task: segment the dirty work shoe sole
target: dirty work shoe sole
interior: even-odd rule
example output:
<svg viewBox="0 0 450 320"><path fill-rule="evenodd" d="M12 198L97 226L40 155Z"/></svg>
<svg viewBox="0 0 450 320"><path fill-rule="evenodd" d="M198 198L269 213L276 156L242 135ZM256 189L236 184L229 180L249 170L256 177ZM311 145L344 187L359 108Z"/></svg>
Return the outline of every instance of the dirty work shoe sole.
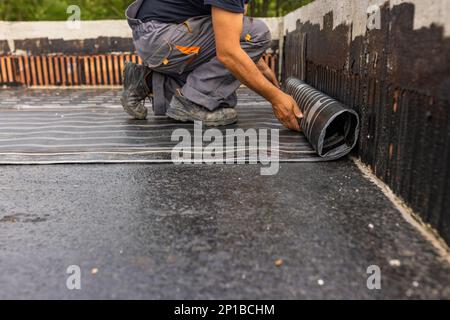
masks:
<svg viewBox="0 0 450 320"><path fill-rule="evenodd" d="M124 98L123 97L120 99L123 108L126 113L131 116L137 120L144 120L147 118L148 114L148 109L145 107L144 102L145 100L141 102L140 103L140 107L138 108L133 109L126 103ZM137 110L139 109L143 110L140 112Z"/></svg>
<svg viewBox="0 0 450 320"><path fill-rule="evenodd" d="M201 119L200 117L195 117L185 110L180 108L174 107L171 106L166 112L166 116L178 121L183 122L188 122L201 121L203 125L210 127L227 126L236 123L238 119L237 114L233 117L231 117L213 121L205 119ZM231 110L235 112L234 109Z"/></svg>

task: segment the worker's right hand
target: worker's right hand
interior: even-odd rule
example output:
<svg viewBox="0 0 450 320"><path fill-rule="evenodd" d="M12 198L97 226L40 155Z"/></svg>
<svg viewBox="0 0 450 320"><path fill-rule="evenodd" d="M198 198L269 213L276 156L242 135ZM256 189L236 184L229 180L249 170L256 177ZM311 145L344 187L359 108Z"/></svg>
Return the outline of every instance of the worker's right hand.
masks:
<svg viewBox="0 0 450 320"><path fill-rule="evenodd" d="M301 131L300 124L300 119L304 117L299 107L296 102L291 96L281 91L273 100L272 103L273 110L275 115L282 124L287 128L296 131Z"/></svg>

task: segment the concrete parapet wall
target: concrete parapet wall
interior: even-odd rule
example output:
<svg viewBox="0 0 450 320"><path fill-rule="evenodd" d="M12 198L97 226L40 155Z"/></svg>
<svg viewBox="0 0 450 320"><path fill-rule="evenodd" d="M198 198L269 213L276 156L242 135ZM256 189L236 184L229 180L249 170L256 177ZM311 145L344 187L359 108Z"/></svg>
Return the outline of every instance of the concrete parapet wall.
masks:
<svg viewBox="0 0 450 320"><path fill-rule="evenodd" d="M318 0L286 16L283 29L286 33L284 44L284 78L294 75L356 110L360 113L362 124L357 154L369 167L427 223L437 230L446 241L450 243L450 135L450 1L444 0L425 1L421 0L400 1L348 0L339 1ZM376 10L368 15L368 9L372 4Z"/></svg>
<svg viewBox="0 0 450 320"><path fill-rule="evenodd" d="M19 22L8 22L0 21L0 54L14 54L18 55L25 54L29 55L58 53L69 54L99 54L119 52L134 52L134 47L131 40L132 36L131 30L126 21L127 20L103 20L99 21L81 21L79 29L73 29L64 21ZM275 18L265 18L264 20L271 30L273 38L275 42L279 39L280 31L280 23L281 19Z"/></svg>
<svg viewBox="0 0 450 320"><path fill-rule="evenodd" d="M332 10L333 12L333 25L338 26L343 24L352 25L353 29L352 38L366 34L367 10L370 6L375 5L382 6L386 4L386 0L316 0L308 5L290 13L284 17L284 29L288 32L295 31L297 20L304 21L308 21L313 24L319 24L323 29L323 17ZM392 0L387 3L391 9L395 6L404 3L408 3L414 5L415 10L418 14L415 15L413 21L413 29L416 30L424 27L428 28L432 25L440 26L444 27L444 36L450 36L450 1L446 0Z"/></svg>

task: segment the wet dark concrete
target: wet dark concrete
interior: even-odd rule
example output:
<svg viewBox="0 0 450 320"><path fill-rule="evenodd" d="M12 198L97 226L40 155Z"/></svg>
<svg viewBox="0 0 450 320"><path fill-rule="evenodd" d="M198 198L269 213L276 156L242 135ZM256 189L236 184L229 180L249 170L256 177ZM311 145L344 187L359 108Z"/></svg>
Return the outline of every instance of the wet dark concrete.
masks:
<svg viewBox="0 0 450 320"><path fill-rule="evenodd" d="M0 174L0 298L220 298L225 299L256 298L348 298L450 298L450 266L439 259L433 247L406 222L376 186L367 181L349 160L331 163L303 164L282 164L279 175L272 177L261 177L258 166L90 165L32 166L1 166ZM66 290L66 268L74 263L82 269L82 290ZM366 288L366 270L369 265L379 265L382 273L382 290L371 291ZM389 262L394 259L400 260L400 266L392 266ZM283 259L283 266L275 266L276 259ZM98 274L91 274L92 268L98 268Z"/></svg>

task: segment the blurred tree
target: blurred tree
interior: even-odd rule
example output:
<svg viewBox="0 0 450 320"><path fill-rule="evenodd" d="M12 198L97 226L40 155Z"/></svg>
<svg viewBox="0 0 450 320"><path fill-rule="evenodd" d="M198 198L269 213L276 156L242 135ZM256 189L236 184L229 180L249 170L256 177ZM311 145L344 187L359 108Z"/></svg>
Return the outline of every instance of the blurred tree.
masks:
<svg viewBox="0 0 450 320"><path fill-rule="evenodd" d="M282 16L290 12L311 2L315 0L251 0L250 8L250 12L252 16L261 17Z"/></svg>
<svg viewBox="0 0 450 320"><path fill-rule="evenodd" d="M132 0L0 0L0 20L18 21L35 20L66 20L68 16L66 10L69 5L78 5L81 10L81 17L83 20L106 19L123 19L125 10ZM283 15L314 0L251 0L250 11L251 15L260 17L269 16L278 16Z"/></svg>
<svg viewBox="0 0 450 320"><path fill-rule="evenodd" d="M85 20L102 19L123 19L126 7L133 1L130 0L0 0L0 20L9 20L13 21L26 20L65 20L69 17L66 11L67 7L71 5L78 5L81 10L81 18Z"/></svg>

